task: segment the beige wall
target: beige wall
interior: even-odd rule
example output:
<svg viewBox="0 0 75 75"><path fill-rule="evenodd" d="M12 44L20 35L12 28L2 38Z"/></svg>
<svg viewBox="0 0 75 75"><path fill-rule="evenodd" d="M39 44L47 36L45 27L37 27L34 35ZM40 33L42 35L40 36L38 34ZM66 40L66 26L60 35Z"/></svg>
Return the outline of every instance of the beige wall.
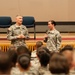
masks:
<svg viewBox="0 0 75 75"><path fill-rule="evenodd" d="M69 0L69 2L68 9L69 7L68 11L70 12L68 12L69 16L68 14L69 18L70 21L75 21L75 0Z"/></svg>
<svg viewBox="0 0 75 75"><path fill-rule="evenodd" d="M57 21L75 21L75 8L74 10L75 4L75 0L0 0L0 16L11 16L14 22L15 20L15 16L18 14L20 14L24 16L34 16L37 22L38 21L47 21L51 19L53 19Z"/></svg>

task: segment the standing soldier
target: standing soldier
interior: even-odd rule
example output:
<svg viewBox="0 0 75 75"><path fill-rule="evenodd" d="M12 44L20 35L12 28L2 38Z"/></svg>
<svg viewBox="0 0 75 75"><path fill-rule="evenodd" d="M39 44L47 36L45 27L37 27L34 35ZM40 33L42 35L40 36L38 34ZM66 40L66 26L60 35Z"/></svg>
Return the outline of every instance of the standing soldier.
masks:
<svg viewBox="0 0 75 75"><path fill-rule="evenodd" d="M26 27L27 26L22 25L23 17L19 15L17 16L16 17L16 24L13 25L8 28L8 32L7 39L11 41L11 45L12 43L17 49L18 46L25 45L26 46L25 40L30 38L29 37L28 31Z"/></svg>
<svg viewBox="0 0 75 75"><path fill-rule="evenodd" d="M60 32L55 29L55 25L56 25L55 21L51 20L48 22L48 28L49 28L47 32L46 33L45 37L44 42L47 42L47 48L51 51L56 51L56 53L59 49L61 44L61 37Z"/></svg>

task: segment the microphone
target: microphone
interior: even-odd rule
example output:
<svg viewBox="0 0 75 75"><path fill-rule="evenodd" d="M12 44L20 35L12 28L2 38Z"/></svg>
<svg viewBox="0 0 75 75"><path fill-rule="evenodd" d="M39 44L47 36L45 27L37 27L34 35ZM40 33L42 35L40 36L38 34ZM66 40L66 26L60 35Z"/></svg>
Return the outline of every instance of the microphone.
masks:
<svg viewBox="0 0 75 75"><path fill-rule="evenodd" d="M45 44L47 42L48 38L49 37L45 37L44 40Z"/></svg>

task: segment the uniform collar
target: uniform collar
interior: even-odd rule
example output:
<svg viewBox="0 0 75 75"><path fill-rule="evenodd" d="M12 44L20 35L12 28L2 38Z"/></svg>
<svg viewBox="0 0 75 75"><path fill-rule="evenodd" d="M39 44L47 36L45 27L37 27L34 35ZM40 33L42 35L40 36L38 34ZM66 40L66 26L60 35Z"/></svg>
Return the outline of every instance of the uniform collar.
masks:
<svg viewBox="0 0 75 75"><path fill-rule="evenodd" d="M56 29L52 30L51 31L49 28L48 33L55 33Z"/></svg>
<svg viewBox="0 0 75 75"><path fill-rule="evenodd" d="M21 27L23 25L17 26L19 25L15 24L15 27Z"/></svg>

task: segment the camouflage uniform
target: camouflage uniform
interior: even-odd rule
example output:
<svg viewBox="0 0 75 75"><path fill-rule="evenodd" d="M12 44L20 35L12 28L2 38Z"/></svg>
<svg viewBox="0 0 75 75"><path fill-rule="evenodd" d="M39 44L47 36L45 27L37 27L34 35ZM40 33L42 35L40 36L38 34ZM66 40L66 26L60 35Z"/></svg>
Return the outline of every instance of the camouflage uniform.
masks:
<svg viewBox="0 0 75 75"><path fill-rule="evenodd" d="M31 58L31 67L33 67L36 68L37 71L40 65L39 59L36 57L35 58ZM36 68L37 67L37 68Z"/></svg>
<svg viewBox="0 0 75 75"><path fill-rule="evenodd" d="M39 75L52 75L50 72L48 67L44 67L40 66L39 69Z"/></svg>
<svg viewBox="0 0 75 75"><path fill-rule="evenodd" d="M32 50L31 56L32 58L36 58L37 57L36 52L36 50L34 50L33 52Z"/></svg>
<svg viewBox="0 0 75 75"><path fill-rule="evenodd" d="M38 72L35 68L31 67L30 68L27 72L27 70L25 71L19 71L21 70L17 67L13 68L11 70L11 75L38 75Z"/></svg>
<svg viewBox="0 0 75 75"><path fill-rule="evenodd" d="M7 39L10 40L11 40L11 44L14 44L12 45L19 47L17 46L24 45L25 45L25 39L28 38L29 38L28 30L27 29L24 25L18 26L15 24L11 26L10 26L8 30L8 32ZM17 38L18 34L19 35L22 34L26 37L24 38Z"/></svg>
<svg viewBox="0 0 75 75"><path fill-rule="evenodd" d="M72 70L70 70L69 75L75 75L75 68Z"/></svg>
<svg viewBox="0 0 75 75"><path fill-rule="evenodd" d="M51 51L58 51L60 47L61 41L61 36L59 32L60 31L58 31L55 29L51 31L49 29L47 32L48 37L47 40L47 48Z"/></svg>
<svg viewBox="0 0 75 75"><path fill-rule="evenodd" d="M37 51L38 50L34 50L31 55L31 67L34 67L37 71L40 65L40 63L36 53ZM36 67L37 67L37 68L36 69Z"/></svg>

